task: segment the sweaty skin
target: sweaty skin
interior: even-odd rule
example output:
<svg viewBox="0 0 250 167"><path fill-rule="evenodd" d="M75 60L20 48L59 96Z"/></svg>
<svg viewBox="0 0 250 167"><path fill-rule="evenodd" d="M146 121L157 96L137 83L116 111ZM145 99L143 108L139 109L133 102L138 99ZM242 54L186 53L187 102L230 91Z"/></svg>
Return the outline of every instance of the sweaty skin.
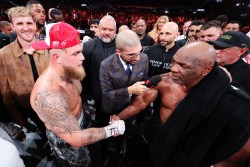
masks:
<svg viewBox="0 0 250 167"><path fill-rule="evenodd" d="M162 123L165 123L171 114L175 109L178 105L184 98L192 87L196 85L213 69L213 65L215 61L215 50L210 46L204 42L194 42L183 47L174 55L171 68L171 72L166 74L161 75L162 79L154 89L150 89L142 95L136 96L129 106L122 111L117 115L113 115L110 120L117 120L122 119L124 120L132 116L137 114L148 106L152 102L157 98L159 92L161 100L160 113L160 118ZM250 139L238 152L237 152L232 155L222 162L218 163L213 166L217 167L243 167L248 157L250 157ZM228 74L230 78L230 80L232 75ZM228 73L224 68L223 70Z"/></svg>
<svg viewBox="0 0 250 167"><path fill-rule="evenodd" d="M123 119L123 120L128 118L133 115L138 113L142 110L146 108L147 104L148 105L157 98L158 93L162 94L161 95L161 98L160 117L162 123L165 123L168 118L182 99L186 96L187 92L185 87L174 83L171 77L171 73L161 74L162 79L154 89L150 89L142 96L137 96L134 101L132 101L131 105L124 110L124 112L122 112L116 116L112 116L111 120Z"/></svg>

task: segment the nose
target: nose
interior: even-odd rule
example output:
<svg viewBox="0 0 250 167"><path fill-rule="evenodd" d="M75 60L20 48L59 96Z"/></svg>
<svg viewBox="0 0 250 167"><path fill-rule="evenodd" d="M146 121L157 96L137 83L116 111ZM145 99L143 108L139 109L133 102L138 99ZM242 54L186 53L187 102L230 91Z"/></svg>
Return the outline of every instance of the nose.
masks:
<svg viewBox="0 0 250 167"><path fill-rule="evenodd" d="M177 70L177 65L175 63L171 63L171 64L170 68L171 72L176 72Z"/></svg>
<svg viewBox="0 0 250 167"><path fill-rule="evenodd" d="M110 34L110 31L109 30L105 30L104 33L106 34Z"/></svg>
<svg viewBox="0 0 250 167"><path fill-rule="evenodd" d="M85 58L83 54L84 53L80 53L80 60L83 61L85 60Z"/></svg>
<svg viewBox="0 0 250 167"><path fill-rule="evenodd" d="M24 24L23 27L24 30L28 30L29 28L30 27L26 24Z"/></svg>
<svg viewBox="0 0 250 167"><path fill-rule="evenodd" d="M216 54L218 54L220 51L221 50L215 49Z"/></svg>
<svg viewBox="0 0 250 167"><path fill-rule="evenodd" d="M203 40L205 42L206 42L210 41L206 35Z"/></svg>
<svg viewBox="0 0 250 167"><path fill-rule="evenodd" d="M138 54L135 58L136 61L139 61L140 59L140 54Z"/></svg>

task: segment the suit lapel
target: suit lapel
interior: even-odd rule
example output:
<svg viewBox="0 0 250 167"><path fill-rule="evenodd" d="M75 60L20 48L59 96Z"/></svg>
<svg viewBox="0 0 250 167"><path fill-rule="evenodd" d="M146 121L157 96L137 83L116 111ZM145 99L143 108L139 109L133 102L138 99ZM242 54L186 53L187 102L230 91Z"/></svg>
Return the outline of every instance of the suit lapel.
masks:
<svg viewBox="0 0 250 167"><path fill-rule="evenodd" d="M112 67L114 71L114 77L118 80L119 80L121 84L128 83L129 80L127 76L123 66L120 60L118 55L116 53L113 58Z"/></svg>

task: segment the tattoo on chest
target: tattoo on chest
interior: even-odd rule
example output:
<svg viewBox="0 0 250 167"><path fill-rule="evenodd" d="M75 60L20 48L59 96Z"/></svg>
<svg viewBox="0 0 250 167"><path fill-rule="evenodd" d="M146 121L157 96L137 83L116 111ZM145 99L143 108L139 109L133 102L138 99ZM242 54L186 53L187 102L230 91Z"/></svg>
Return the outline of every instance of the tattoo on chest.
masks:
<svg viewBox="0 0 250 167"><path fill-rule="evenodd" d="M65 93L61 92L44 91L37 94L34 100L35 108L35 109L38 114L48 126L58 133L72 133L78 131L80 131L80 128L76 119L73 115L69 109L69 99Z"/></svg>

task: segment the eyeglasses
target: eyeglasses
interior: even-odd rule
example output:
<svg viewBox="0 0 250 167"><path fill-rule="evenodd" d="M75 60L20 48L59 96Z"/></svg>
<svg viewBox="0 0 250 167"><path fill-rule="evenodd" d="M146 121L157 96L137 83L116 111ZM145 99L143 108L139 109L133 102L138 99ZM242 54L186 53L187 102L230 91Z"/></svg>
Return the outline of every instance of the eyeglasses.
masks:
<svg viewBox="0 0 250 167"><path fill-rule="evenodd" d="M132 59L134 59L139 56L142 51L142 49L140 52L136 53L127 54L120 50L120 52L127 56L128 56Z"/></svg>

